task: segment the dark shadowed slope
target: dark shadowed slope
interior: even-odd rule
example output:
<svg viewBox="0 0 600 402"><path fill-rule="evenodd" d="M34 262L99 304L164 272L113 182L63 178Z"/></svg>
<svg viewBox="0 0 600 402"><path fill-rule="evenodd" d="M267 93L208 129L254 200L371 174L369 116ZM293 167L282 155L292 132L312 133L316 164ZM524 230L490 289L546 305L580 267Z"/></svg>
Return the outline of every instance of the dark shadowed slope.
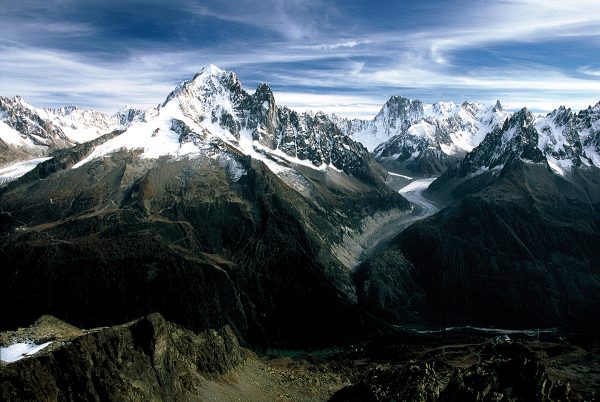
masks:
<svg viewBox="0 0 600 402"><path fill-rule="evenodd" d="M110 325L157 311L174 322L195 330L229 325L243 340L262 346L295 345L301 347L351 341L381 329L380 323L370 318L357 303L349 265L367 246L360 242L365 233L407 213L408 201L384 185L385 171L375 163L363 147L342 134L324 115L301 115L275 105L271 91L263 85L252 96L243 91L235 75L210 67L173 91L163 105L129 127L66 150L62 150L24 176L0 188L0 230L2 305L13 306L5 310L1 326L9 328L29 322L44 314L55 314L81 326Z"/></svg>
<svg viewBox="0 0 600 402"><path fill-rule="evenodd" d="M600 172L593 166L572 167L565 175L558 174L549 165L543 152L537 147L538 133L526 111L516 115L500 130L493 132L455 168L449 170L431 185L425 196L454 203L435 215L413 225L394 240L386 251L366 262L355 274L359 297L378 314L404 323L467 324L512 327L586 327L599 325L594 316L600 307L600 213Z"/></svg>

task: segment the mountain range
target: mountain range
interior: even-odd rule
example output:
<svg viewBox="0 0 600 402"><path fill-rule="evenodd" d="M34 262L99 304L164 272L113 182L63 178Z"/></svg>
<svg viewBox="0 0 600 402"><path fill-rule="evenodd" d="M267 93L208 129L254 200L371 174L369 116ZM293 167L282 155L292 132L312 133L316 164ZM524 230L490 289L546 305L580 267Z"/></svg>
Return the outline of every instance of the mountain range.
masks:
<svg viewBox="0 0 600 402"><path fill-rule="evenodd" d="M356 276L359 297L379 315L398 322L436 322L440 325L476 323L483 326L560 327L595 327L593 316L600 306L600 255L594 245L600 243L600 171L594 164L594 147L582 146L579 139L588 141L595 131L569 131L578 142L558 141L559 146L548 146L547 138L563 130L539 133L540 122L526 108L510 116L503 124L486 135L485 139L459 162L451 166L428 187L424 196L447 207L435 215L414 224L393 240L385 251L364 263ZM591 108L578 114L584 122L594 125L594 119L587 117L597 108Z"/></svg>
<svg viewBox="0 0 600 402"><path fill-rule="evenodd" d="M27 158L47 156L52 151L95 139L101 135L126 126L139 116L142 112L138 110L127 108L111 116L94 110L83 110L73 106L69 106L58 109L42 108L36 108L26 103L21 97L17 96L12 99L0 97L0 148L2 152L0 163L4 165Z"/></svg>
<svg viewBox="0 0 600 402"><path fill-rule="evenodd" d="M113 115L70 107L58 109L38 109L18 98L0 98L0 281L4 285L0 301L4 308L0 329L5 330L29 324L47 313L83 328L112 326L154 313L162 314L129 325L133 330L149 320L157 327L177 328L176 334L216 329L252 348L313 348L397 339L401 327L436 328L463 325L525 329L550 327L597 331L600 296L600 102L576 113L563 106L546 115L536 116L527 109L506 112L499 101L494 104L437 102L432 105L394 95L372 120L351 120L321 113L300 113L277 103L269 85L261 84L253 92L245 90L235 74L210 65L174 89L158 106L143 111L129 108ZM130 342L128 329L93 339L99 345L114 337ZM150 369L140 362L140 373Z"/></svg>
<svg viewBox="0 0 600 402"><path fill-rule="evenodd" d="M512 113L505 111L498 100L494 106L467 102L457 105L451 102L440 102L432 104L425 104L421 101L395 96L390 98L375 117L371 121L334 118L343 132L366 146L380 163L392 170L417 175L440 175L451 165L460 160L482 142L487 134L502 127ZM599 119L600 102L594 106L576 113L563 106L546 115L532 117L539 140L535 145L547 156L553 169L559 172L572 165L578 166L582 164L600 166L600 149L598 145Z"/></svg>
<svg viewBox="0 0 600 402"><path fill-rule="evenodd" d="M386 171L376 163L364 147L348 138L323 114L301 114L276 105L270 88L261 84L252 95L243 90L235 74L210 66L172 91L160 105L135 116L128 125L85 143L47 153L50 158L0 189L2 249L6 251L0 276L11 284L2 295L4 302L20 300L25 308L8 312L5 325L19 325L47 310L80 325L103 325L158 310L170 319L194 329L217 327L227 322L242 337L258 344L317 344L370 330L374 326L355 327L356 320L372 320L356 304L356 295L351 277L352 269L367 257L371 239L411 213L407 200L385 185ZM348 331L332 330L332 321ZM297 327L298 320L303 321L304 330Z"/></svg>
<svg viewBox="0 0 600 402"><path fill-rule="evenodd" d="M348 173L354 168L359 176L357 161L341 160L350 156L347 152L342 156L338 151L351 145L347 137L364 146L379 163L393 171L421 175L440 175L451 165L459 161L483 141L487 134L502 127L512 113L505 111L499 101L492 105L466 101L459 105L449 102L426 103L398 96L391 97L372 120L347 119L321 113L297 113L286 107L276 107L273 93L265 83L251 95L243 91L235 75L211 66L174 90L160 106L146 111L127 108L111 116L92 110L82 110L73 105L57 109L35 108L18 97L11 99L0 97L0 146L3 150L1 164L7 167L11 162L47 156L54 150L89 141L115 130L126 130L133 122L155 124L153 139L160 130L178 132L191 129L179 117L190 119L189 123L198 131L211 132L208 142L222 140L255 157L268 153L275 159L283 157L286 161L320 167L331 165ZM564 106L546 115L532 116L538 136L537 146L548 159L551 167L560 174L571 166L600 165L600 103L576 113ZM144 148L149 152L178 155L199 151L198 140L194 149L181 147L188 139L172 144L170 150L152 151L152 143L141 145L146 139L135 134L148 128L137 123L127 136L120 139L124 146ZM90 159L110 150L105 148L95 152ZM324 139L319 136L322 131L334 134ZM181 109L169 117L171 108ZM249 138L259 142L249 147ZM210 125L205 118L206 114L210 115ZM120 146L115 139L114 146Z"/></svg>

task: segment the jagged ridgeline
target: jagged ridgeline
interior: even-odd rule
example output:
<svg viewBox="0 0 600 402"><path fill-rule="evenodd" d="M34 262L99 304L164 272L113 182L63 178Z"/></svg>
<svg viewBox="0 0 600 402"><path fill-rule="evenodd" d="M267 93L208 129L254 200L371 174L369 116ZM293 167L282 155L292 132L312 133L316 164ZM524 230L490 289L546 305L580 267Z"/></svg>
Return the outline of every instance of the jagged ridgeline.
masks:
<svg viewBox="0 0 600 402"><path fill-rule="evenodd" d="M35 109L18 98L2 101L2 135L8 160L41 157L49 158L19 179L12 177L0 188L2 279L8 285L1 301L21 308L6 311L6 328L30 323L43 313L51 313L83 327L120 323L158 310L168 319L195 330L228 325L245 341L260 345L308 346L362 339L390 327L382 323L440 325L470 324L516 326L571 326L591 324L598 305L599 227L600 103L576 113L562 107L545 116L533 116L526 108L513 114L496 105L442 102L431 104L396 96L391 98L372 121L347 120L321 113L300 113L278 105L270 88L263 83L253 92L245 91L235 74L210 66L173 90L159 106L142 112L130 109L112 117L75 108ZM445 208L395 237L407 224L423 216L383 182L391 178L379 162L391 170L417 176L443 173L423 195ZM402 183L412 178L400 175L393 176Z"/></svg>
<svg viewBox="0 0 600 402"><path fill-rule="evenodd" d="M428 198L449 206L433 216L416 223L398 236L385 251L365 262L355 273L359 300L376 314L394 322L433 323L440 325L470 324L514 328L555 327L598 331L597 312L600 308L600 254L597 246L600 242L600 171L597 167L598 105L576 114L562 108L543 118L536 118L525 108L486 135L484 140L461 160L433 182L425 193Z"/></svg>
<svg viewBox="0 0 600 402"><path fill-rule="evenodd" d="M59 109L36 108L25 102L22 98L17 96L11 99L0 96L0 161L0 167L12 162L39 157L49 156L53 151L89 141L114 130L125 128L135 121L143 118L143 111L127 107L112 116L93 110L86 110L73 106L64 107Z"/></svg>
<svg viewBox="0 0 600 402"><path fill-rule="evenodd" d="M159 107L135 115L113 132L65 149L47 151L48 160L0 189L1 281L4 285L1 305L20 306L3 311L3 329L29 324L42 314L51 314L81 327L118 324L156 311L169 320L194 330L229 326L242 340L256 345L304 347L347 342L381 331L385 326L359 306L350 271L364 259L369 237L378 227L403 217L410 207L405 199L384 184L387 173L360 144L349 138L324 114L302 114L277 105L269 87L261 84L253 94L245 92L235 74L210 66L174 90Z"/></svg>
<svg viewBox="0 0 600 402"><path fill-rule="evenodd" d="M452 163L460 160L480 142L488 132L501 125L510 114L503 109L499 101L491 107L477 102L471 103L467 102L457 105L452 102L440 102L429 104L399 96L393 96L384 105L377 115L370 121L359 120L335 119L345 133L366 146L380 163L391 170L403 172L413 175L438 175L444 172Z"/></svg>
<svg viewBox="0 0 600 402"><path fill-rule="evenodd" d="M344 132L365 145L380 163L391 170L411 175L440 175L449 167L458 162L482 142L488 133L501 129L513 113L504 110L499 101L492 106L475 102L456 105L451 102L424 103L420 101L394 96L389 99L373 120L349 120L332 116ZM573 166L600 166L600 129L598 123L600 116L600 102L576 113L563 106L544 116L530 116L530 122L537 132L534 145L547 157L552 168L559 174Z"/></svg>
<svg viewBox="0 0 600 402"><path fill-rule="evenodd" d="M23 359L2 367L0 374L1 385L0 394L3 400L173 400L200 400L213 399L220 390L217 383L225 374L241 366L251 354L240 347L236 338L229 327L195 333L168 322L158 314L153 314L122 325L95 329L90 331L81 330L50 316L44 316L23 334L17 333L12 336L42 337L48 346L44 349L44 355L29 359Z"/></svg>

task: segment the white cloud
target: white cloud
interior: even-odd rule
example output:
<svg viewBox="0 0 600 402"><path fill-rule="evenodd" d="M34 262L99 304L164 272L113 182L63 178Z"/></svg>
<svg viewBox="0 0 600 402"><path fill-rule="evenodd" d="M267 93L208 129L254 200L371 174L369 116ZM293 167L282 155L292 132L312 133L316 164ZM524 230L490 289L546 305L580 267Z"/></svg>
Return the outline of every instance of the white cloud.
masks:
<svg viewBox="0 0 600 402"><path fill-rule="evenodd" d="M480 49L489 45L528 41L532 47L539 41L600 37L600 2L593 0L553 2L538 0L514 0L486 3L484 7L473 4L448 16L443 22L435 26L425 24L421 31L415 32L413 27L384 31L364 32L341 23L326 25L327 13L337 13L321 1L295 0L268 0L258 4L252 1L238 1L234 10L219 5L201 6L191 0L186 11L199 16L240 23L279 34L278 38L250 46L243 41L206 48L192 47L184 51L155 52L152 47L129 49L129 56L99 62L74 52L24 47L18 40L29 31L60 35L87 35L93 33L86 24L53 22L44 28L32 23L19 33L15 32L0 39L0 95L22 95L37 106L71 103L113 111L126 103L138 106L153 106L162 101L179 80L189 78L203 66L212 63L237 72L243 81L247 81L246 73L254 80L265 81L277 88L292 88L275 94L279 102L301 110L308 108L350 116L373 116L389 96L409 90L417 97L420 90L434 97L436 89L445 88L447 93L466 94L499 99L506 105L525 106L545 110L553 105L567 104L575 108L597 101L600 91L600 70L588 67L567 71L545 65L536 65L507 56L509 67L476 68L456 59L456 52L466 49ZM352 89L357 95L347 95Z"/></svg>
<svg viewBox="0 0 600 402"><path fill-rule="evenodd" d="M561 37L592 36L600 34L600 2L593 0L551 1L542 0L507 0L491 3L487 3L482 7L473 7L460 14L460 20L450 20L447 25L421 33L411 35L411 40L416 46L429 49L432 60L439 64L448 64L448 56L452 51L473 48L495 43L514 42L535 42L541 40L554 40Z"/></svg>
<svg viewBox="0 0 600 402"><path fill-rule="evenodd" d="M302 92L276 92L274 95L278 104L287 106L300 112L310 111L321 111L327 113L334 113L341 117L371 119L377 114L387 99L384 97L375 97L341 94L318 94Z"/></svg>
<svg viewBox="0 0 600 402"><path fill-rule="evenodd" d="M144 63L137 64L132 60L117 64L103 66L94 61L63 52L34 49L12 49L0 47L0 87L4 96L20 95L37 106L56 106L68 104L74 104L86 107L93 107L106 112L113 112L123 105L128 104L138 107L153 106L162 100L172 89L174 85L164 81L164 73L153 69L147 69Z"/></svg>
<svg viewBox="0 0 600 402"><path fill-rule="evenodd" d="M348 117L370 118L377 113L383 103L393 94L403 95L403 88L412 88L412 96L428 101L441 99L424 99L417 88L430 91L440 87L460 89L459 93L476 93L482 101L500 99L507 107L516 108L527 106L538 111L548 111L561 104L565 104L575 109L596 103L600 92L600 80L571 77L541 66L533 66L526 70L483 69L473 70L470 74L458 75L426 68L426 61L408 53L404 64L397 64L391 69L370 69L365 63L348 61L337 64L335 69L296 71L286 68L285 72L265 74L262 80L282 89L287 86L304 87L308 90L275 91L277 102L300 111L313 109ZM0 48L0 87L4 96L20 95L37 106L56 106L72 104L113 112L126 104L138 107L154 106L163 100L177 83L172 78L188 79L204 65L212 61L210 56L205 60L192 53L142 54L122 60L118 63L104 64L65 52L33 49ZM260 62L251 57L230 56L216 62L223 67L232 68ZM265 56L267 60L302 60L302 54ZM594 77L597 70L581 70ZM318 95L309 87L320 87ZM465 99L451 99L460 102Z"/></svg>
<svg viewBox="0 0 600 402"><path fill-rule="evenodd" d="M158 54L142 54L125 59L117 63L101 64L94 60L64 52L26 48L17 49L0 46L0 86L3 96L21 95L28 101L37 106L61 106L67 104L74 104L84 107L92 107L110 113L114 112L125 104L135 107L146 108L161 103L178 82L173 82L171 77L176 76L188 79L211 60L203 60L191 53L186 52ZM305 92L275 92L278 103L302 111L309 109L333 113L348 117L368 117L376 113L386 99L357 96L312 94ZM240 56L224 57L220 65L252 63L251 59L246 58L239 60ZM359 72L362 63L350 63L346 66L352 71ZM272 60L286 60L289 56L273 55ZM245 84L247 90L253 89ZM272 58L267 54L266 59Z"/></svg>
<svg viewBox="0 0 600 402"><path fill-rule="evenodd" d="M600 77L600 70L598 70L592 69L586 66L578 69L578 73L579 72L586 75L594 77Z"/></svg>
<svg viewBox="0 0 600 402"><path fill-rule="evenodd" d="M233 23L239 23L278 33L288 40L298 40L314 36L318 31L316 26L324 17L324 10L335 12L330 5L325 6L321 1L311 0L262 0L258 2L250 0L238 0L232 4L228 2L218 2L210 6L206 5L200 5L194 2L189 2L186 7L186 11L201 16L214 18Z"/></svg>
<svg viewBox="0 0 600 402"><path fill-rule="evenodd" d="M570 107L574 112L585 109L589 106L592 106L598 102L598 99L586 98L585 96L581 97L574 93L570 96L568 102L565 102L564 96L549 94L541 94L539 95L529 93L525 94L510 94L510 100L502 102L503 107L507 110L515 111L526 107L535 114L546 114L562 106Z"/></svg>
<svg viewBox="0 0 600 402"><path fill-rule="evenodd" d="M368 40L358 41L354 40L345 41L334 43L328 43L312 45L294 46L293 48L309 50L334 50L344 48L353 48L364 44L368 44L371 42Z"/></svg>

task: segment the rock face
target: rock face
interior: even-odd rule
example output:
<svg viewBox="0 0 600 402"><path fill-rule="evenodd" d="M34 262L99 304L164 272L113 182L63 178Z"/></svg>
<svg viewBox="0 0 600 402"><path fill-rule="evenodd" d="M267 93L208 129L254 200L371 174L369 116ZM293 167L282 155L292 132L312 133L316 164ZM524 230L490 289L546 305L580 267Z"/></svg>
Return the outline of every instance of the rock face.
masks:
<svg viewBox="0 0 600 402"><path fill-rule="evenodd" d="M540 135L538 147L546 156L552 168L559 172L568 171L572 167L578 167L592 165L600 167L600 149L599 145L600 121L600 102L576 113L563 106L544 117L536 118L535 126Z"/></svg>
<svg viewBox="0 0 600 402"><path fill-rule="evenodd" d="M545 161L544 155L538 147L539 135L534 126L534 116L526 109L524 109L515 114L500 127L489 133L481 143L460 162L458 170L458 174L462 177L472 174L476 174L479 170L503 168L504 164L516 158L520 158L531 162L538 163Z"/></svg>
<svg viewBox="0 0 600 402"><path fill-rule="evenodd" d="M72 144L62 130L41 117L37 112L18 97L11 99L0 97L0 146L2 153L0 164L5 165L13 161L29 159L47 155L49 150L68 146Z"/></svg>
<svg viewBox="0 0 600 402"><path fill-rule="evenodd" d="M405 365L371 369L359 382L343 389L334 394L330 401L379 401L384 400L445 401L488 401L492 400L513 401L577 401L582 400L571 389L569 385L551 379L540 359L529 352L527 348L516 343L508 343L486 348L480 352L482 359L469 367L456 369L442 363L433 361L409 362Z"/></svg>
<svg viewBox="0 0 600 402"><path fill-rule="evenodd" d="M368 186L341 173L341 183L328 183L309 175L296 177L314 197L308 198L289 187L262 163L235 153L220 152L220 157L142 159L134 152L124 151L91 161L76 170L71 167L88 154L92 143L86 143L57 155L21 178L3 188L0 198L4 213L0 225L3 256L0 273L3 283L10 283L2 293L2 304L23 307L7 310L2 323L5 328L18 326L49 312L83 327L107 325L157 311L172 321L195 330L229 325L247 341L262 345L315 345L346 341L377 328L356 304L356 297L348 269L338 260L333 251L343 240L342 226L350 230L375 211L406 209L406 201L392 192ZM96 146L103 146L111 140L110 136L97 140ZM22 208L24 200L35 208Z"/></svg>
<svg viewBox="0 0 600 402"><path fill-rule="evenodd" d="M376 117L371 121L336 119L342 131L363 144L375 155L376 159L390 169L425 175L440 174L453 162L457 161L474 148L484 137L486 133L501 125L509 114L503 110L499 102L493 106L465 102L459 106L449 102L439 102L431 105L425 104L418 100L411 100L397 95L388 100Z"/></svg>
<svg viewBox="0 0 600 402"><path fill-rule="evenodd" d="M345 135L331 119L323 113L311 114L301 114L276 104L274 96L268 85L260 84L252 96L245 91L234 73L221 70L213 65L202 70L191 80L183 83L170 94L157 112L157 118L169 119L169 113L176 115L181 111L184 117L189 119L194 123L189 125L192 131L229 143L237 147L246 154L262 154L272 158L286 157L293 162L306 163L318 168L330 165L347 173L366 180L372 180L374 166L365 148Z"/></svg>
<svg viewBox="0 0 600 402"><path fill-rule="evenodd" d="M205 380L216 378L238 367L245 359L245 354L231 330L227 326L221 329L195 333L168 322L158 314L152 314L124 325L88 331L55 342L54 346L32 358L28 358L3 366L0 371L1 386L0 391L3 400L46 400L50 401L75 400L187 400L198 398Z"/></svg>
<svg viewBox="0 0 600 402"><path fill-rule="evenodd" d="M600 104L575 114L563 106L544 117L535 118L526 108L521 110L506 120L504 124L490 132L480 144L461 161L450 168L431 187L432 191L440 190L444 186L446 190L457 186L450 183L471 178L485 172L500 171L507 163L518 159L546 165L551 171L562 176L569 175L573 168L587 168L597 166L598 156L594 138L597 136Z"/></svg>
<svg viewBox="0 0 600 402"><path fill-rule="evenodd" d="M7 126L18 132L31 141L33 145L43 146L44 145L49 146L54 144L63 146L69 143L69 140L61 129L52 125L52 124L40 116L37 110L23 101L19 96L11 99L0 97L0 109L3 115L3 123Z"/></svg>

